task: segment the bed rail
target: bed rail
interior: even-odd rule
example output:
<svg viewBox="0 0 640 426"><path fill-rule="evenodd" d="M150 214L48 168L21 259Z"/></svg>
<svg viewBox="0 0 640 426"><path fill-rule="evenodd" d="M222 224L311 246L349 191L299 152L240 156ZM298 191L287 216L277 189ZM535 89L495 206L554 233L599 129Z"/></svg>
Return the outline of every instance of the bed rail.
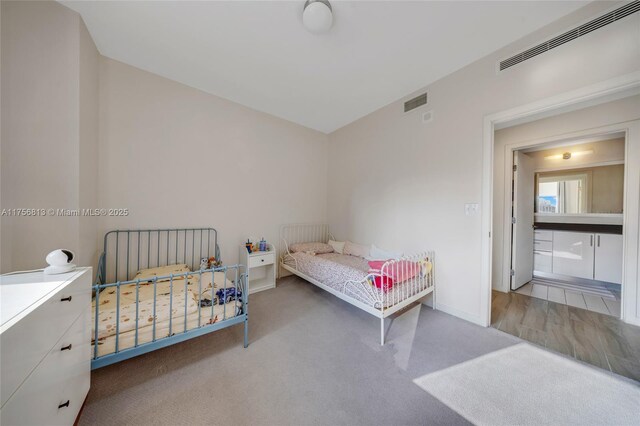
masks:
<svg viewBox="0 0 640 426"><path fill-rule="evenodd" d="M200 259L204 257L214 257L220 261L220 252L217 239L217 231L213 228L174 228L172 229L117 230L110 231L105 234L103 252L99 259L97 279L97 283L103 283L129 280L138 270L172 264L185 263L193 270L199 268Z"/></svg>
<svg viewBox="0 0 640 426"><path fill-rule="evenodd" d="M386 317L431 292L434 285L434 260L435 254L432 250L386 261L381 266L379 271L370 273L366 278L360 281L347 281L344 286L344 293L354 297L364 299L376 309L381 311L382 317Z"/></svg>

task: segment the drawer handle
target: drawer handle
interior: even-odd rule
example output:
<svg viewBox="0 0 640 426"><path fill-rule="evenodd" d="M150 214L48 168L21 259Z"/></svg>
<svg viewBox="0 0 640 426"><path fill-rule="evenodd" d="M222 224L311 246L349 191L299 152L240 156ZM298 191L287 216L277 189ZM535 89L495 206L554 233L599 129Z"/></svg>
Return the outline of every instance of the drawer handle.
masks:
<svg viewBox="0 0 640 426"><path fill-rule="evenodd" d="M264 259L261 259L261 262L264 262Z"/></svg>
<svg viewBox="0 0 640 426"><path fill-rule="evenodd" d="M70 350L72 349L72 344L70 344L61 348L61 351Z"/></svg>
<svg viewBox="0 0 640 426"><path fill-rule="evenodd" d="M70 302L72 300L72 296L68 296L68 297L63 298L62 297L60 301L62 302L66 301Z"/></svg>
<svg viewBox="0 0 640 426"><path fill-rule="evenodd" d="M69 407L70 401L71 400L67 400L66 402L59 405L58 408L59 409L67 407Z"/></svg>

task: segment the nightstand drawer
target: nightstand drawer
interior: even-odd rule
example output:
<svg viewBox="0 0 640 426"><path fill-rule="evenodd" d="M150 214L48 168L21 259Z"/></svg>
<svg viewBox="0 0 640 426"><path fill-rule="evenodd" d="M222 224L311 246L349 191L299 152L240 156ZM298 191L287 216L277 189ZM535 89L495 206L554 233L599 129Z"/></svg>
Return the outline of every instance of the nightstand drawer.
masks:
<svg viewBox="0 0 640 426"><path fill-rule="evenodd" d="M275 263L275 253L267 253L262 255L251 255L249 259L249 268L257 267L266 265L270 265Z"/></svg>

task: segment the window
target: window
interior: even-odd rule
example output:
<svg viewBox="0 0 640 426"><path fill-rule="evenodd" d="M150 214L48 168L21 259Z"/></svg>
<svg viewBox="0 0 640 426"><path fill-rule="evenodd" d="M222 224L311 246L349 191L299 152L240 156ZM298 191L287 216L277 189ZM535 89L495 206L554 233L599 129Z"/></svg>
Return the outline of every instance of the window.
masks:
<svg viewBox="0 0 640 426"><path fill-rule="evenodd" d="M587 189L589 182L589 174L583 173L584 174L562 175L538 175L537 184L537 198L536 207L538 213L580 214L587 213L588 199L588 193Z"/></svg>

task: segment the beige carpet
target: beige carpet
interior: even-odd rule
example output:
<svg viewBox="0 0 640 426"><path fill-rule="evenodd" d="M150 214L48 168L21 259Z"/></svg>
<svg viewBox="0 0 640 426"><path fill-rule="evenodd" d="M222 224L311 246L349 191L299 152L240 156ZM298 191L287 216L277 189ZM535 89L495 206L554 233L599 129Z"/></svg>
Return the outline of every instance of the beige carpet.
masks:
<svg viewBox="0 0 640 426"><path fill-rule="evenodd" d="M636 383L622 379L572 360L551 353L528 344L521 343L415 379L416 384L471 422L480 425L640 425L640 386Z"/></svg>

